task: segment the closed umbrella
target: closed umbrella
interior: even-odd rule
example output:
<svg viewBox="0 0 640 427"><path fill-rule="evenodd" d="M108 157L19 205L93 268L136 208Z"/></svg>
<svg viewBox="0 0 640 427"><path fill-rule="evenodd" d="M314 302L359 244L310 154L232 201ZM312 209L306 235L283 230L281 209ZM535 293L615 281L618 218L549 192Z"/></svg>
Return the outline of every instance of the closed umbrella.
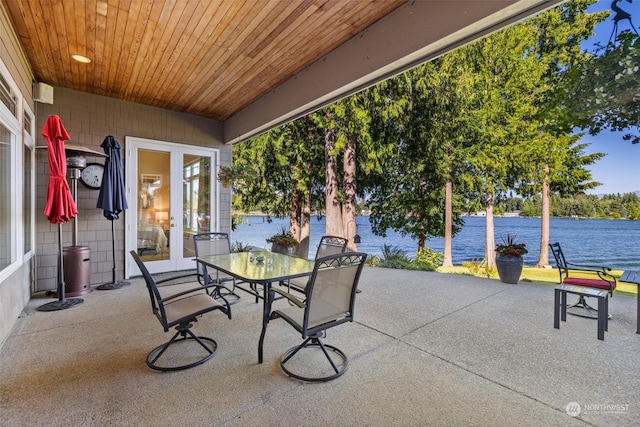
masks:
<svg viewBox="0 0 640 427"><path fill-rule="evenodd" d="M67 171L65 147L64 142L70 138L58 116L52 115L47 118L41 134L47 141L47 151L49 170L49 179L44 213L52 224L58 224L59 255L58 270L58 300L42 305L38 309L42 311L52 311L70 308L84 301L78 298L66 299L65 292L62 239L62 224L67 223L78 214L77 208L72 196L65 176Z"/></svg>
<svg viewBox="0 0 640 427"><path fill-rule="evenodd" d="M112 283L106 283L97 287L100 290L107 290L116 289L131 284L128 282L116 280L115 243L115 226L114 221L119 219L119 214L128 208L125 192L123 177L121 154L121 148L118 142L113 136L109 135L105 139L101 145L105 153L108 157L105 161L103 178L97 202L97 208L103 209L103 214L105 218L111 221L113 261L112 278Z"/></svg>

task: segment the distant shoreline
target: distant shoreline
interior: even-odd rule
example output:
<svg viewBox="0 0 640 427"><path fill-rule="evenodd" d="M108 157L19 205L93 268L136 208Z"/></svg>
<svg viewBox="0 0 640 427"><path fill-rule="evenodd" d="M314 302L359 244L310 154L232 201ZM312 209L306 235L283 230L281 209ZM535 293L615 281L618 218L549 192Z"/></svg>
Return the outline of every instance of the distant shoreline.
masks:
<svg viewBox="0 0 640 427"><path fill-rule="evenodd" d="M549 218L582 220L611 220L615 221L619 220L632 221L640 221L640 218L636 219L624 218L609 218L599 217L559 216L553 216ZM247 213L235 211L232 211L232 215L250 216L257 217L269 217L282 219L288 217L288 215L280 217L272 214L267 214L259 212L255 213L253 212ZM508 214L494 215L494 217L501 218L510 218L541 219L541 216L531 216L513 215L506 213ZM480 218L485 217L484 215L464 214L460 217L469 217ZM371 215L361 214L354 216L358 217L368 217ZM311 217L317 217L317 214L312 214ZM326 215L322 215L321 217L326 217Z"/></svg>

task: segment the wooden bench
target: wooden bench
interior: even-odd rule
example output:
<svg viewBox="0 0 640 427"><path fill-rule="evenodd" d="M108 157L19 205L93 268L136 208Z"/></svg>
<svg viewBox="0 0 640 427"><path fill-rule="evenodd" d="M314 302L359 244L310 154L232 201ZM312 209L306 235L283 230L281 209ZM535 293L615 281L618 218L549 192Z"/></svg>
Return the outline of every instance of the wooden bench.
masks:
<svg viewBox="0 0 640 427"><path fill-rule="evenodd" d="M581 297L594 297L598 299L597 336L599 340L604 340L604 332L608 330L608 296L609 294L607 290L598 289L581 286L563 284L555 287L554 306L554 328L560 329L560 320L566 321L567 307L567 295L568 293L577 295Z"/></svg>

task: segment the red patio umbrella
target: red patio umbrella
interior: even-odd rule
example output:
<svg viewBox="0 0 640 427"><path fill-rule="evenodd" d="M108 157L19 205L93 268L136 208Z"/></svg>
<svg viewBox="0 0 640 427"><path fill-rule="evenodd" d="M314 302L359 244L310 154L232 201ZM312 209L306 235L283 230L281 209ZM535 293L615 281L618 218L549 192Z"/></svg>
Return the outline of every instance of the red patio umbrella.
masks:
<svg viewBox="0 0 640 427"><path fill-rule="evenodd" d="M71 219L77 215L78 211L70 191L66 177L67 168L64 142L70 138L59 117L51 114L47 119L42 131L42 135L47 141L47 148L49 171L50 178L48 184L46 203L44 213L52 224L61 224L68 223Z"/></svg>
<svg viewBox="0 0 640 427"><path fill-rule="evenodd" d="M58 272L58 301L51 302L40 306L38 310L47 311L59 310L71 307L83 302L83 300L77 298L65 299L65 292L62 239L62 224L67 223L76 216L78 212L66 179L67 163L64 142L70 138L59 117L51 114L47 119L42 131L42 135L47 141L47 152L50 178L49 179L44 213L52 224L58 224L59 255Z"/></svg>

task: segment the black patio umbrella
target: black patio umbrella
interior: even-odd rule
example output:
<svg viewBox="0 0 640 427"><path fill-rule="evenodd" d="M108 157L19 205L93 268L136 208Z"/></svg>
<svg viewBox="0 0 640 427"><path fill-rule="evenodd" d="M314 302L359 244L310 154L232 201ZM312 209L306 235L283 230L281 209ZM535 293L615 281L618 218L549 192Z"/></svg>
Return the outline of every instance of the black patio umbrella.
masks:
<svg viewBox="0 0 640 427"><path fill-rule="evenodd" d="M103 284L96 288L100 290L106 290L117 289L130 284L130 282L116 280L115 241L115 226L114 221L119 219L119 214L128 208L125 192L123 177L121 154L121 148L118 142L113 136L109 135L105 139L101 145L105 153L108 157L105 161L103 178L97 202L97 208L103 209L103 214L105 218L111 221L112 237L113 264L112 275L112 282Z"/></svg>
<svg viewBox="0 0 640 427"><path fill-rule="evenodd" d="M47 141L47 151L49 171L49 178L46 201L44 212L51 224L58 224L59 259L58 264L58 301L49 302L37 308L41 311L53 311L65 309L75 306L83 302L83 299L75 298L65 299L64 263L62 241L62 225L67 223L77 215L78 211L65 177L67 170L65 147L65 141L70 138L59 117L51 114L47 119L41 133Z"/></svg>

